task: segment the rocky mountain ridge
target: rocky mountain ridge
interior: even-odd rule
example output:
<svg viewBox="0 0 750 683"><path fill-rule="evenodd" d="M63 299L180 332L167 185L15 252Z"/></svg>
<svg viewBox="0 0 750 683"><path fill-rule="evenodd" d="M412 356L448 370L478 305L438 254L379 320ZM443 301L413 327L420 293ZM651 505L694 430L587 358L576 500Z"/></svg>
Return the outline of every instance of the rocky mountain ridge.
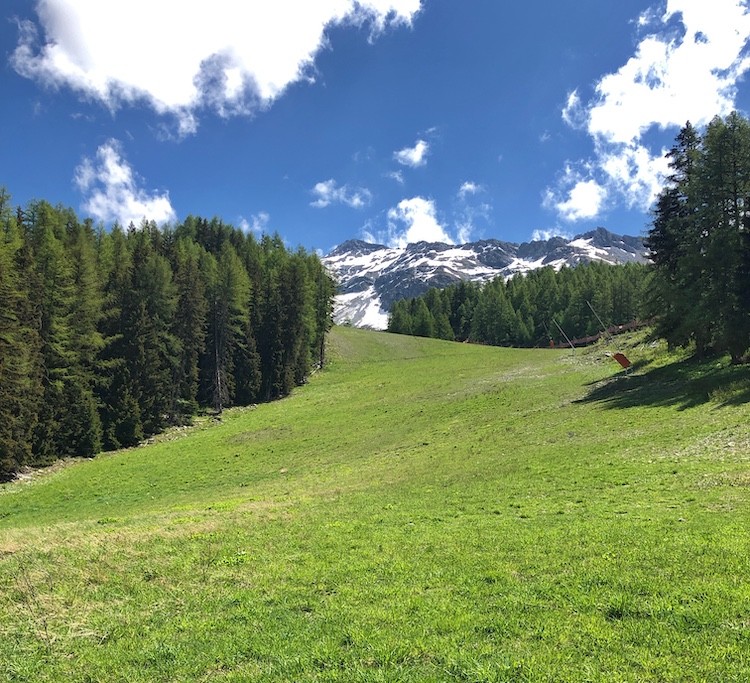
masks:
<svg viewBox="0 0 750 683"><path fill-rule="evenodd" d="M443 288L462 280L485 282L500 276L507 277L549 265L555 269L595 261L617 264L648 261L647 251L641 237L615 235L602 227L569 240L561 237L518 244L492 239L457 245L441 243L418 242L399 249L358 240L347 240L321 259L339 284L334 315L336 322L385 330L389 308L396 300L418 296L433 287Z"/></svg>

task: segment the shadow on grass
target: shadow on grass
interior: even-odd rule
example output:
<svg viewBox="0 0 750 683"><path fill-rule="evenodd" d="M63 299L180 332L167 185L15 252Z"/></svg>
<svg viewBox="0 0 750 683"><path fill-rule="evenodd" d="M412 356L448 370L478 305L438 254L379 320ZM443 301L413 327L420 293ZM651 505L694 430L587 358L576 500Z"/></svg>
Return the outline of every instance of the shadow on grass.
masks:
<svg viewBox="0 0 750 683"><path fill-rule="evenodd" d="M589 393L575 403L601 403L610 408L624 408L642 406L675 406L683 410L713 401L718 407L737 406L750 402L750 365L732 366L723 359L698 360L692 358L648 370L648 362L635 363L627 372L623 371L608 381L592 383Z"/></svg>

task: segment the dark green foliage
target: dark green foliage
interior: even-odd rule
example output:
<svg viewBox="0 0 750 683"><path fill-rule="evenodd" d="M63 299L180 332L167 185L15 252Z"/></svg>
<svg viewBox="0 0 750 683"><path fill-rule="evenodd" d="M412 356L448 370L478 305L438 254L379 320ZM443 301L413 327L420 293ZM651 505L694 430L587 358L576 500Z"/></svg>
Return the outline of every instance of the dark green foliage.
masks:
<svg viewBox="0 0 750 683"><path fill-rule="evenodd" d="M30 301L26 251L16 218L12 213L9 195L0 187L0 481L11 477L20 467L33 461L31 446L33 431L36 425L41 393L41 368L39 356L38 314Z"/></svg>
<svg viewBox="0 0 750 683"><path fill-rule="evenodd" d="M435 321L434 316L427 306L425 299L421 298L412 299L411 316L413 322L412 327L414 336L429 337L435 337Z"/></svg>
<svg viewBox="0 0 750 683"><path fill-rule="evenodd" d="M178 362L177 341L171 331L176 307L176 295L171 268L166 258L157 252L147 229L131 232L132 254L131 276L127 288L123 311L124 317L123 337L125 362L129 372L130 392L139 403L144 434L149 435L157 433L164 427L171 408L173 371Z"/></svg>
<svg viewBox="0 0 750 683"><path fill-rule="evenodd" d="M399 300L394 303L389 316L388 331L395 333L409 335L413 333L413 326L408 300Z"/></svg>
<svg viewBox="0 0 750 683"><path fill-rule="evenodd" d="M333 325L333 300L336 292L335 283L325 270L321 262L316 256L310 255L307 259L314 295L315 322L313 326L314 337L313 342L313 357L318 368L323 369L325 362L325 347L326 335Z"/></svg>
<svg viewBox="0 0 750 683"><path fill-rule="evenodd" d="M201 269L201 260L207 258L206 252L196 243L184 238L177 242L174 252L174 275L177 294L177 305L172 332L178 345L178 351L171 388L172 392L171 420L177 422L187 419L198 409L199 363L200 355L204 347L206 318L208 305L206 290L205 273Z"/></svg>
<svg viewBox="0 0 750 683"><path fill-rule="evenodd" d="M249 319L250 280L230 242L223 242L218 260L214 263L210 263L208 293L208 321L207 340L203 361L203 380L204 394L216 412L221 412L224 407L232 404L235 397L235 365L237 357L244 346L243 338L247 335L247 327Z"/></svg>
<svg viewBox="0 0 750 683"><path fill-rule="evenodd" d="M698 355L711 351L730 354L734 361L739 361L750 347L750 244L748 211L750 207L750 123L736 112L723 119L715 117L701 137L688 122L677 137L669 156L672 173L657 201L647 241L654 265L648 303L650 312L657 319L658 331L673 346L694 345Z"/></svg>
<svg viewBox="0 0 750 683"><path fill-rule="evenodd" d="M593 311L608 325L631 322L641 315L642 292L647 272L646 266L632 263L616 267L596 262L556 271L549 267L515 276L506 282L501 277L485 284L462 282L442 290L432 289L422 297L395 302L389 317L388 330L396 333L507 346L532 347L549 345L550 340L559 341L559 333L552 320L557 321L570 337L582 337L600 332L602 326Z"/></svg>
<svg viewBox="0 0 750 683"><path fill-rule="evenodd" d="M260 242L220 221L191 217L173 229L145 221L138 227L95 230L90 221L80 222L72 211L40 201L14 211L6 191L0 188L0 479L10 478L23 466L44 464L63 456L92 456L102 448L132 446L169 425L186 423L201 407L215 410L285 396L324 360L325 336L332 324L333 283L317 257L302 250L289 252L279 237L264 237Z"/></svg>

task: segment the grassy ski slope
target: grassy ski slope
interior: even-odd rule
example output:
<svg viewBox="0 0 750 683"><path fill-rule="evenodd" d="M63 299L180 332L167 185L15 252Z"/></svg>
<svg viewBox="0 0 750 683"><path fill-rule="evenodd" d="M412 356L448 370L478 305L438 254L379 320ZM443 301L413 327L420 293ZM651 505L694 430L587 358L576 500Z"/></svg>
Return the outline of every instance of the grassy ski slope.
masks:
<svg viewBox="0 0 750 683"><path fill-rule="evenodd" d="M499 349L340 328L331 333L331 366L288 399L252 409L226 412L221 422L204 421L145 446L61 466L0 488L0 680L93 682L218 681L471 681L748 681L750 665L750 374L723 361L679 362L636 336L625 350L636 366L627 376L601 347L584 352Z"/></svg>

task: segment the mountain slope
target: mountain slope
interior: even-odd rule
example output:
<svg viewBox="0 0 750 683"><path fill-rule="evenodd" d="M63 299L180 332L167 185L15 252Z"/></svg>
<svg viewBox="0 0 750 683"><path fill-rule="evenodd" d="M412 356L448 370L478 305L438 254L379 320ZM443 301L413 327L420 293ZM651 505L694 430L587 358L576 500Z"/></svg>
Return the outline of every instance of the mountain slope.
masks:
<svg viewBox="0 0 750 683"><path fill-rule="evenodd" d="M421 242L402 248L391 248L358 240L350 240L340 245L323 258L323 262L339 283L335 314L336 323L348 322L355 326L385 329L389 309L395 301L420 295L434 287L442 288L463 280L484 282L499 276L507 277L545 266L558 268L594 261L618 264L635 261L646 262L647 254L641 238L615 235L602 227L569 240L558 237L547 240L517 244L490 239L461 245Z"/></svg>
<svg viewBox="0 0 750 683"><path fill-rule="evenodd" d="M679 365L640 337L626 349L635 366L627 376L599 349L587 352L505 349L337 327L331 332L330 364L287 399L235 411L147 446L62 465L34 479L0 486L0 680L50 683L190 681L286 683L472 681L645 681L750 681L746 627L750 606L747 577L750 498L747 455L750 451L748 369L715 359Z"/></svg>

